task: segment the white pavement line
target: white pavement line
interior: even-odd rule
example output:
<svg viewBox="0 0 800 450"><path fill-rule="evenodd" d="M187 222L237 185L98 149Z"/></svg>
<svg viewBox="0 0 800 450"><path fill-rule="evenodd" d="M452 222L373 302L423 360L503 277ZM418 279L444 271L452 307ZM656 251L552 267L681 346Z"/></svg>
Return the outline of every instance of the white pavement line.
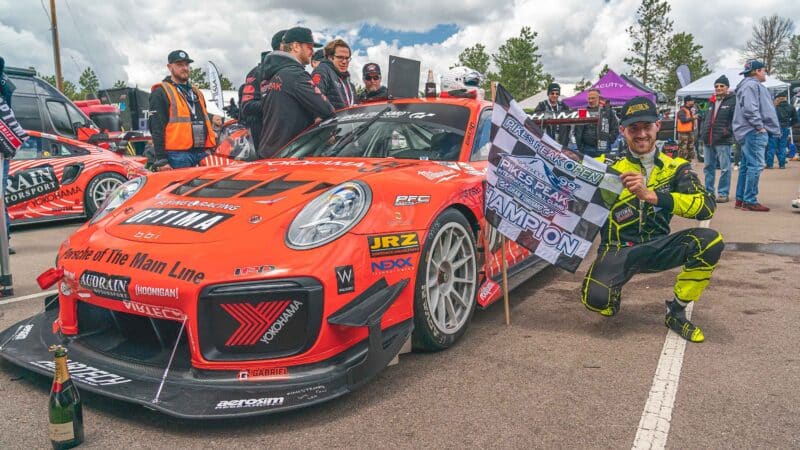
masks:
<svg viewBox="0 0 800 450"><path fill-rule="evenodd" d="M677 334L668 329L666 338L653 380L647 401L638 426L632 449L637 450L649 449L654 450L660 450L665 448L669 431L675 397L677 393L686 341ZM694 302L690 302L685 309L687 319L690 320ZM700 227L709 228L710 220L700 221Z"/></svg>
<svg viewBox="0 0 800 450"><path fill-rule="evenodd" d="M671 330L667 330L667 334L647 401L644 408L632 448L636 450L651 449L664 449L666 445L675 398L678 388L686 341ZM694 303L690 302L686 309L687 320L691 318L691 313Z"/></svg>
<svg viewBox="0 0 800 450"><path fill-rule="evenodd" d="M46 291L34 294L32 294L20 297L10 297L6 300L0 300L0 306L4 305L18 302L35 298L42 297L57 293L57 290L49 290L51 291Z"/></svg>

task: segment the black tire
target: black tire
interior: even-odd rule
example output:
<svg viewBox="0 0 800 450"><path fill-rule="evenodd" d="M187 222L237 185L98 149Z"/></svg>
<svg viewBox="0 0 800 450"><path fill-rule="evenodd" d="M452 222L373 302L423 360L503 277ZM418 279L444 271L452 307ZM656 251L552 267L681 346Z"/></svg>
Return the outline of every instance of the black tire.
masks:
<svg viewBox="0 0 800 450"><path fill-rule="evenodd" d="M109 194L117 187L127 181L125 177L116 173L110 172L105 172L94 177L88 184L84 194L84 207L87 217L92 217Z"/></svg>
<svg viewBox="0 0 800 450"><path fill-rule="evenodd" d="M478 278L476 242L472 228L464 216L455 209L447 209L436 218L427 235L417 271L414 304L414 320L415 326L412 338L412 345L415 350L426 351L437 351L446 349L455 344L466 331L476 307L476 298ZM458 251L453 260L464 263L457 266L448 260L438 263L431 257L442 252L442 240L450 237L449 249ZM436 278L436 282L429 288L427 280ZM433 300L431 292L434 288L438 300ZM454 321L447 321L447 315ZM436 303L435 311L432 302Z"/></svg>

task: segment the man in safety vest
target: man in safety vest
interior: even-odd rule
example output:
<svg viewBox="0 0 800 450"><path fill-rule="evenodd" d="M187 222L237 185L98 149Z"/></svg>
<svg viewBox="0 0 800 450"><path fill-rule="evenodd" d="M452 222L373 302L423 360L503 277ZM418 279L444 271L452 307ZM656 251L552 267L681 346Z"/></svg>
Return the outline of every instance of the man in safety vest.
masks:
<svg viewBox="0 0 800 450"><path fill-rule="evenodd" d="M676 130L678 134L679 142L678 156L690 162L694 159L694 148L695 142L694 133L697 123L697 117L695 113L695 102L691 96L684 97L684 105L679 109L676 122Z"/></svg>
<svg viewBox="0 0 800 450"><path fill-rule="evenodd" d="M216 147L216 138L206 110L206 104L202 93L189 83L190 63L194 62L183 50L175 50L168 55L168 68L171 75L152 87L150 99L151 115L149 119L149 127L153 139L155 160L151 165L157 170L197 166L208 154L207 150Z"/></svg>

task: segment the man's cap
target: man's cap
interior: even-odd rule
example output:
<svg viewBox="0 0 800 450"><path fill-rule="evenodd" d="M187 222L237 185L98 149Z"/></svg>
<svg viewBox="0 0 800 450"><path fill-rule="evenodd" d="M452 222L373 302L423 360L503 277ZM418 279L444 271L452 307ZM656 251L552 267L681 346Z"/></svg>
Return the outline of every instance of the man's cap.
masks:
<svg viewBox="0 0 800 450"><path fill-rule="evenodd" d="M764 63L758 60L752 59L746 62L744 66L744 70L739 75L745 75L752 71L760 69L766 67Z"/></svg>
<svg viewBox="0 0 800 450"><path fill-rule="evenodd" d="M714 81L714 84L724 84L724 85L729 87L730 85L728 78L724 74L722 75Z"/></svg>
<svg viewBox="0 0 800 450"><path fill-rule="evenodd" d="M364 66L362 70L364 78L365 77L370 73L374 73L380 76L381 74L380 66L377 64L373 63L369 63L365 65Z"/></svg>
<svg viewBox="0 0 800 450"><path fill-rule="evenodd" d="M313 44L314 47L322 47L323 45L315 42L313 37L312 32L309 28L301 27L295 27L287 30L283 36L282 42L287 43L291 43L295 42L302 43L308 43Z"/></svg>
<svg viewBox="0 0 800 450"><path fill-rule="evenodd" d="M629 100L622 106L621 113L621 119L620 124L625 127L637 122L648 122L653 123L659 120L658 112L654 103L645 97L638 96Z"/></svg>
<svg viewBox="0 0 800 450"><path fill-rule="evenodd" d="M687 103L691 101L694 101L694 98L690 95L688 95L684 97L684 103Z"/></svg>
<svg viewBox="0 0 800 450"><path fill-rule="evenodd" d="M554 91L557 91L560 95L561 88L559 84L557 83L551 83L548 85L547 92L548 94Z"/></svg>
<svg viewBox="0 0 800 450"><path fill-rule="evenodd" d="M779 91L775 93L774 98L775 99L781 98L782 97L786 98L787 97L787 93L784 91Z"/></svg>
<svg viewBox="0 0 800 450"><path fill-rule="evenodd" d="M273 51L278 50L282 41L283 37L287 30L284 29L279 31L272 36L271 43L271 47Z"/></svg>
<svg viewBox="0 0 800 450"><path fill-rule="evenodd" d="M170 52L168 56L168 63L170 64L181 61L185 61L189 63L194 62L185 51L181 50L175 50Z"/></svg>
<svg viewBox="0 0 800 450"><path fill-rule="evenodd" d="M312 60L315 61L322 61L325 59L324 55L324 51L321 49L317 50L316 50L312 57Z"/></svg>

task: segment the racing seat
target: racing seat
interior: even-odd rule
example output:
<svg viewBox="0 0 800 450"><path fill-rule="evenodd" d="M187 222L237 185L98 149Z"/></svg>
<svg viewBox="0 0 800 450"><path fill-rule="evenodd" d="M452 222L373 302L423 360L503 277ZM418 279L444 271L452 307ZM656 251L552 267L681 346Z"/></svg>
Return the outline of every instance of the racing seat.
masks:
<svg viewBox="0 0 800 450"><path fill-rule="evenodd" d="M462 138L457 134L450 132L441 132L435 134L431 137L430 146L431 152L436 156L430 159L446 161L454 161L458 158L461 148Z"/></svg>

